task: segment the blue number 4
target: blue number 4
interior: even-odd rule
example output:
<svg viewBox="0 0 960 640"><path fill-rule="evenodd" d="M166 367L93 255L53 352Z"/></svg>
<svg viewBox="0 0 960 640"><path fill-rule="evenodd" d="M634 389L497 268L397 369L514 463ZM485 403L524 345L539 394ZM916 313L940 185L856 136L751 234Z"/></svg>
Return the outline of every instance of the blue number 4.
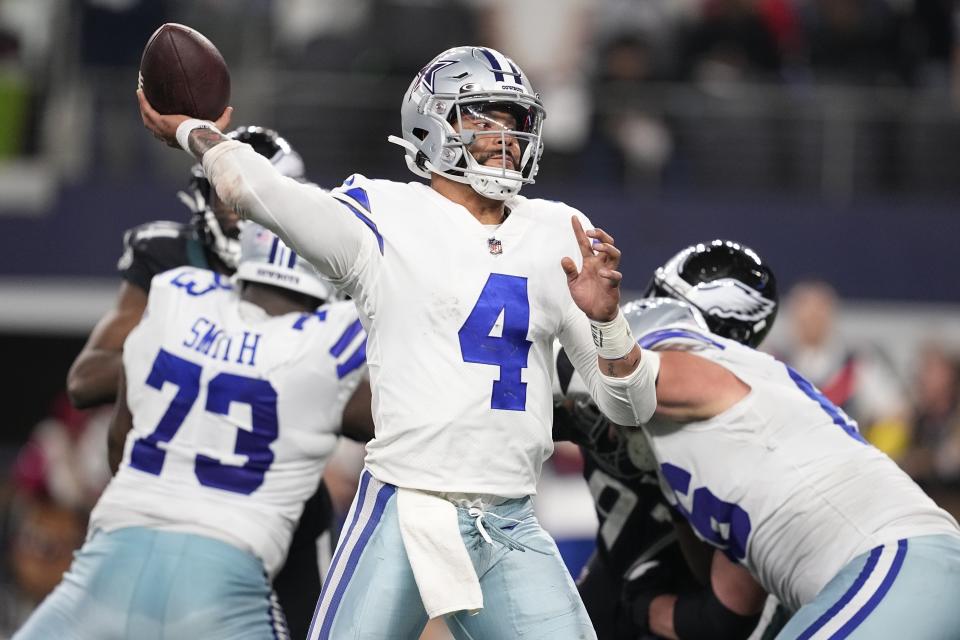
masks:
<svg viewBox="0 0 960 640"><path fill-rule="evenodd" d="M232 402L251 406L252 431L239 430L234 452L247 458L247 462L240 466L227 465L216 459L200 454L196 456L194 468L196 476L202 485L248 495L260 486L274 458L270 445L278 437L277 394L271 384L265 380L224 373L220 373L209 381L205 411L220 415L228 415ZM201 367L161 349L156 358L146 382L152 388L161 390L166 381L177 387L177 392L154 431L148 435L135 441L131 451L130 466L153 475L160 475L167 452L158 445L171 441L185 420L200 392Z"/></svg>
<svg viewBox="0 0 960 640"><path fill-rule="evenodd" d="M500 368L499 379L492 382L491 409L525 411L527 384L521 381L521 370L527 367L528 355L532 342L527 339L530 312L527 290L527 279L523 277L492 273L483 288L477 301L458 333L462 357L465 362L493 365ZM493 335L501 317L500 336Z"/></svg>

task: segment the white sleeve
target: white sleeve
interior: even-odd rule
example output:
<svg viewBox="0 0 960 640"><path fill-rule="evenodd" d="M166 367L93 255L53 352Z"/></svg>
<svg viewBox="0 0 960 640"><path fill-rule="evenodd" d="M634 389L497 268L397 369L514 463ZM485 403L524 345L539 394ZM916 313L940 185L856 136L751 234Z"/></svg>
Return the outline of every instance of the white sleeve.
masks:
<svg viewBox="0 0 960 640"><path fill-rule="evenodd" d="M355 277L358 265L369 259L372 249L379 253L376 240L367 228L346 207L316 185L300 183L277 172L268 159L255 152L251 146L235 141L226 141L205 152L202 160L205 173L221 199L247 219L257 222L280 236L285 243L319 270L323 275L339 284L349 281Z"/></svg>
<svg viewBox="0 0 960 640"><path fill-rule="evenodd" d="M596 350L592 338L589 320L571 300L558 337L574 367L602 413L614 423L626 426L637 426L650 420L656 409L656 379L659 372L659 356L652 351L642 350L640 367L627 377L617 378L604 375L599 369Z"/></svg>

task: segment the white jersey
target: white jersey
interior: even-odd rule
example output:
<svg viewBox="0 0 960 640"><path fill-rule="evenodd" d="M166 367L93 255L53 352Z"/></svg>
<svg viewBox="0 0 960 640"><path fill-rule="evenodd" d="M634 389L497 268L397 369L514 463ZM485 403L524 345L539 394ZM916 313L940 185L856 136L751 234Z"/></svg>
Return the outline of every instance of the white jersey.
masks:
<svg viewBox="0 0 960 640"><path fill-rule="evenodd" d="M133 416L133 429L128 433L121 466L92 513L91 528L109 530L137 526L198 534L222 540L257 555L271 575L281 566L305 501L316 491L325 461L337 443L343 409L361 379L364 368L365 336L352 303L327 304L314 313L270 316L260 307L240 299L238 291L222 275L186 266L154 276L144 318L126 339L123 354L127 402Z"/></svg>
<svg viewBox="0 0 960 640"><path fill-rule="evenodd" d="M368 354L377 428L376 438L368 444L367 466L379 480L402 486L436 491L478 493L515 497L533 494L543 461L552 454L552 346L554 337L587 320L572 302L560 263L562 257L580 255L569 220L579 212L559 203L516 197L506 203L511 213L499 228L485 228L465 209L423 184L387 182L355 176L332 194L374 223L384 252L342 282L356 298L372 334ZM586 331L586 352L595 359L595 350Z"/></svg>
<svg viewBox="0 0 960 640"><path fill-rule="evenodd" d="M399 486L430 491L475 493L517 498L533 494L543 461L552 453L552 342L557 336L604 411L626 424L639 423L629 396L600 378L589 322L572 300L560 262L565 255L582 262L571 224L573 215L589 226L583 214L561 203L516 197L506 202L510 214L499 228L486 228L466 209L424 184L371 180L357 174L329 194L277 176L265 160L242 145L224 142L203 155L204 168L222 199L246 216L271 229L354 299L369 335L368 356L377 437L368 444L367 466L378 480Z"/></svg>
<svg viewBox="0 0 960 640"><path fill-rule="evenodd" d="M713 419L680 425L656 417L644 427L658 464L665 496L685 515L700 538L725 551L730 558L743 564L769 592L793 610L807 603L853 558L879 545L921 535L960 535L955 519L938 507L891 459L861 438L856 424L797 373L771 356L709 332L691 316L689 322L644 323L642 315L627 309L639 343L646 348L691 350L731 371L752 389L744 399Z"/></svg>

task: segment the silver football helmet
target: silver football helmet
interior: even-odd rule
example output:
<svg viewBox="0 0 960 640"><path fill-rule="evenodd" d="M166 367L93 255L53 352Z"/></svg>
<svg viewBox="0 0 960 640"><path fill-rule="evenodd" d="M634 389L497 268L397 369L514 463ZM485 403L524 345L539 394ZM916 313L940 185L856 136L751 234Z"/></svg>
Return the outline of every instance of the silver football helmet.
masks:
<svg viewBox="0 0 960 640"><path fill-rule="evenodd" d="M194 224L201 241L213 251L227 267L232 270L237 268L241 252L240 240L237 233L230 233L223 229L210 205L210 184L204 174L202 164L198 163L191 167L191 180L188 189L178 193L178 197L194 214ZM257 153L265 156L282 175L302 181L305 173L304 164L299 154L274 130L257 126L239 127L225 135L229 138L251 145Z"/></svg>
<svg viewBox="0 0 960 640"><path fill-rule="evenodd" d="M417 74L404 96L401 107L402 137L390 136L388 140L405 148L407 166L416 175L427 178L433 173L470 185L484 197L504 200L518 193L522 186L534 182L543 148L542 129L545 112L539 96L533 89L527 77L511 59L490 48L465 46L450 49L437 56ZM479 158L470 149L480 138L492 138L499 141L498 151L489 151ZM492 165L487 163L498 156L501 162Z"/></svg>
<svg viewBox="0 0 960 640"><path fill-rule="evenodd" d="M329 301L336 297L335 289L330 282L326 280L308 263L282 241L278 236L256 223L248 222L243 226L240 237L241 252L239 265L236 275L237 280L266 284L303 293L323 301Z"/></svg>

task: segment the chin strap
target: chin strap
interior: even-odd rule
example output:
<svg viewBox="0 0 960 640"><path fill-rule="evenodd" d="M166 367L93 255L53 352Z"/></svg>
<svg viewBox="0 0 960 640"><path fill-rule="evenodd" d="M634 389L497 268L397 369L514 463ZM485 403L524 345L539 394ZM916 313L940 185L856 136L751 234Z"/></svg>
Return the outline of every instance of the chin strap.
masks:
<svg viewBox="0 0 960 640"><path fill-rule="evenodd" d="M495 178L473 174L468 174L468 182L474 189L478 193L484 196L492 199L504 201L517 194L522 186L522 181L505 178Z"/></svg>

